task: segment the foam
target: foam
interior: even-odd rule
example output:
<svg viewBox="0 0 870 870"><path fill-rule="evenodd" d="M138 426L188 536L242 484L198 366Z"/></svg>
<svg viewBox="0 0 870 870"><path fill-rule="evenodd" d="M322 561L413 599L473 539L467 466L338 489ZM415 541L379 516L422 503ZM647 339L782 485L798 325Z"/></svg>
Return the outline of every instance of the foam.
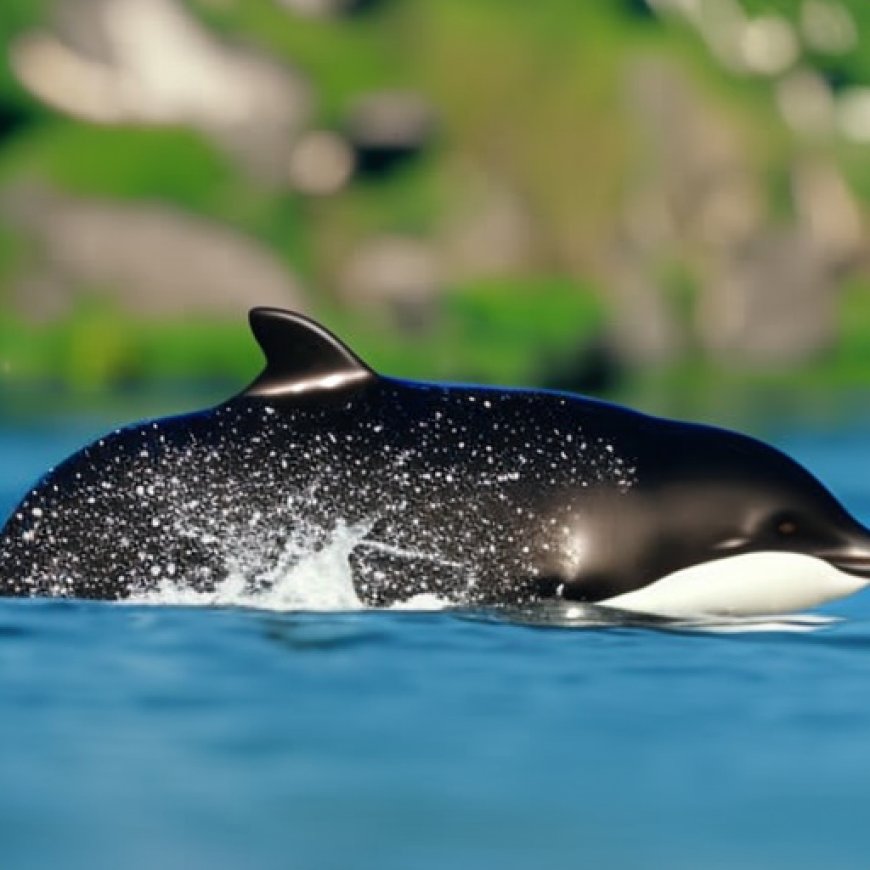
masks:
<svg viewBox="0 0 870 870"><path fill-rule="evenodd" d="M278 611L351 611L365 608L353 586L349 558L351 552L368 531L368 527L363 525L349 526L339 523L322 547L315 548L296 537L288 541L273 566L258 575L252 583L245 568L246 552L238 552L229 559L226 577L210 591L198 591L189 587L183 575L163 579L156 588L132 594L126 601L134 604L204 606L239 606Z"/></svg>
<svg viewBox="0 0 870 870"><path fill-rule="evenodd" d="M354 589L349 556L371 529L368 524L347 525L339 522L324 544L317 549L303 534L287 542L273 566L255 577L255 582L251 582L247 554L241 551L228 558L227 576L208 591L199 591L189 586L183 575L164 578L155 588L132 594L124 603L140 605L195 606L234 606L281 612L306 611L357 611L367 609ZM430 593L411 595L407 600L396 602L391 609L421 611L436 611L451 606L451 602Z"/></svg>

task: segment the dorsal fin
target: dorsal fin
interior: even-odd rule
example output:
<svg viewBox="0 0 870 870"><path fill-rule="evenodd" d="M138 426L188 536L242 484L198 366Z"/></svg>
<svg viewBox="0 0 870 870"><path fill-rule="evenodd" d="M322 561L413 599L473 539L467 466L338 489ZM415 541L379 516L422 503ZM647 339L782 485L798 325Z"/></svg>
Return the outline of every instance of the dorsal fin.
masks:
<svg viewBox="0 0 870 870"><path fill-rule="evenodd" d="M336 337L322 326L298 313L274 308L255 308L250 311L249 320L252 331L266 358L266 367L257 379L244 391L243 396L271 397L289 396L318 390L335 390L376 377L375 373Z"/></svg>

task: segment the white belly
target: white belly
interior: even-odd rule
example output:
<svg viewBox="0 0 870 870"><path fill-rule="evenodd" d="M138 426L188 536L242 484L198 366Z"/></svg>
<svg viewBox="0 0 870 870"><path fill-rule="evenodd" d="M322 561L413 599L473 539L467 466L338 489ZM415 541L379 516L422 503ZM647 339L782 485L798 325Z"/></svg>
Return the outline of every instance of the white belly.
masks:
<svg viewBox="0 0 870 870"><path fill-rule="evenodd" d="M822 559L796 553L765 551L734 556L698 564L667 575L643 588L599 602L599 604L625 610L671 616L734 615L769 615L800 610L849 595L865 587L869 581L839 570Z"/></svg>

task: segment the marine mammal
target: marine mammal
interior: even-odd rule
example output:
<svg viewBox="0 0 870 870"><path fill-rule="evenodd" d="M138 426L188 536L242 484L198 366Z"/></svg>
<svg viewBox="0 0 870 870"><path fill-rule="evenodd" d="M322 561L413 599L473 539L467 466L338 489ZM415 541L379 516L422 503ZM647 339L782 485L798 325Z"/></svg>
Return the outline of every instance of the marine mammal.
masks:
<svg viewBox="0 0 870 870"><path fill-rule="evenodd" d="M772 613L803 608L857 591L870 581L870 535L816 478L788 456L758 440L722 429L653 417L616 405L564 393L400 381L378 375L331 333L301 315L275 309L253 309L250 324L267 360L263 373L242 393L211 410L122 428L85 448L48 473L16 508L0 534L0 594L117 599L168 582L210 590L231 571L252 588L268 586L299 553L293 542L319 547L342 525L358 530L350 558L356 592L367 605L388 605L427 591L465 605L520 604L556 597L667 615Z"/></svg>

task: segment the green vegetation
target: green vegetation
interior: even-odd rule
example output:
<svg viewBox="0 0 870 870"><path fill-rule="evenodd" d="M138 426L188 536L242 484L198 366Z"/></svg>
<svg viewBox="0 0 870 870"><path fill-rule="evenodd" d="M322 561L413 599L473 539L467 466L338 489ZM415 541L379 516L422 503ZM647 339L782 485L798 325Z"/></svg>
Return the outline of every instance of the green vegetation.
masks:
<svg viewBox="0 0 870 870"><path fill-rule="evenodd" d="M377 89L415 89L437 106L438 131L427 152L384 177L360 177L337 196L310 199L243 169L226 148L193 129L92 125L53 113L26 95L5 63L0 69L0 118L11 119L0 143L0 191L33 184L73 196L131 203L157 201L236 229L260 242L309 287L312 312L349 340L374 367L395 375L510 383L542 383L573 365L579 352L608 336L610 309L603 269L627 193L645 182L647 146L625 114L627 70L643 58L670 58L746 142L746 167L760 178L772 225L788 222L794 210L787 164L798 155L830 152L862 209L870 202L868 145L797 142L777 112L771 84L724 70L685 22L656 20L640 2L585 3L574 0L447 0L383 3L352 17L317 20L294 16L272 0L188 0L186 6L228 43L246 45L308 74L316 93L312 126L341 131L356 98ZM69 318L37 326L12 309L10 287L38 252L20 226L0 224L0 368L5 384L42 382L77 391L188 380L243 382L256 371L260 358L243 323L141 322L84 286ZM386 317L354 307L340 292L339 260L362 240L381 234L440 240L458 208L467 167L499 177L534 219L538 248L509 277L452 281L433 306L429 327L401 332ZM840 341L830 353L792 370L724 370L691 346L672 364L626 373L623 389L644 396L700 396L735 384L860 387L870 382L870 284L859 274L844 287L839 303ZM870 83L870 54L859 45L846 53L810 55L813 66L840 85ZM696 277L670 252L657 275L682 321L691 322ZM7 0L0 35L3 44L46 18L46 3ZM799 4L744 0L747 11L797 20ZM870 7L860 0L846 2L860 35L870 31Z"/></svg>
<svg viewBox="0 0 870 870"><path fill-rule="evenodd" d="M11 382L44 382L81 392L97 389L129 387L176 379L190 382L204 380L235 382L256 372L260 356L243 326L223 323L149 323L123 316L98 303L81 304L69 319L45 326L35 326L7 316L0 323L0 343L3 349L2 367Z"/></svg>
<svg viewBox="0 0 870 870"><path fill-rule="evenodd" d="M591 337L603 316L592 293L561 280L535 281L532 290L520 282L484 284L474 288L458 288L448 293L440 327L420 336L397 338L375 323L340 310L323 310L323 321L340 334L353 336L354 347L375 369L398 376L491 382L531 383L539 379L530 368L530 362L568 357L577 345L577 324L582 324ZM21 382L43 381L80 391L111 387L139 387L172 380L241 383L253 376L261 364L260 354L245 324L197 321L174 323L151 322L131 318L94 299L82 301L71 317L55 324L36 326L6 314L0 320L0 362L8 379Z"/></svg>
<svg viewBox="0 0 870 870"><path fill-rule="evenodd" d="M353 336L354 348L377 370L393 375L433 379L478 381L484 383L502 383L531 384L540 382L542 364L555 364L573 354L579 341L591 340L603 322L603 313L599 303L590 290L562 279L486 282L473 286L453 288L446 293L440 321L429 334L397 340L394 334L388 339L384 331L344 313L334 312L325 319L340 334Z"/></svg>

